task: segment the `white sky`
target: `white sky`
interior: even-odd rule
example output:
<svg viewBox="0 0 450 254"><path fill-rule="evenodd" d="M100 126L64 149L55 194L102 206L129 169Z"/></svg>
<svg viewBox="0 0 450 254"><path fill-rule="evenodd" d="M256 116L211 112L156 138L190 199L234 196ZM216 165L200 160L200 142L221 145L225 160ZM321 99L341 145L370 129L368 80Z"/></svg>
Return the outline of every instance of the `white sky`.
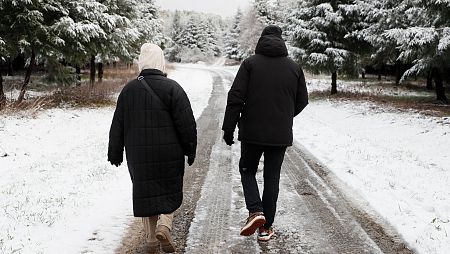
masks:
<svg viewBox="0 0 450 254"><path fill-rule="evenodd" d="M163 9L176 10L174 9L183 10L191 10L205 12L213 13L221 15L225 17L234 15L239 7L242 9L246 8L249 4L251 0L156 0L157 5L161 6Z"/></svg>

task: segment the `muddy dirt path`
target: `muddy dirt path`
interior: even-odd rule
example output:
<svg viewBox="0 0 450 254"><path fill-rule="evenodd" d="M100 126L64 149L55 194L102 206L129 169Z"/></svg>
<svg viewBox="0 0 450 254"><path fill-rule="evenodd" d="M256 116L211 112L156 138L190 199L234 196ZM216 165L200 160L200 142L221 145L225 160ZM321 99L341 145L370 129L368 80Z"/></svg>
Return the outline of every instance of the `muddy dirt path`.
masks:
<svg viewBox="0 0 450 254"><path fill-rule="evenodd" d="M277 215L274 225L278 237L267 243L258 243L255 237L239 237L239 230L247 216L238 168L240 149L239 143L229 147L221 140L221 127L226 99L226 93L233 78L231 74L216 68L204 70L213 72L214 79L213 90L208 106L198 120L199 140L198 154L196 162L192 168L186 167L183 205L175 214L173 235L178 247L177 253L359 253L398 253L407 254L412 253L391 228L377 224L374 220L374 215L366 212L361 207L357 207L340 189L343 185L339 184L331 173L318 160L299 144L288 149L282 169ZM141 222L138 218L132 224L117 253L146 253L146 249ZM261 171L258 175L258 182L262 191L263 178ZM259 166L262 172L263 158Z"/></svg>

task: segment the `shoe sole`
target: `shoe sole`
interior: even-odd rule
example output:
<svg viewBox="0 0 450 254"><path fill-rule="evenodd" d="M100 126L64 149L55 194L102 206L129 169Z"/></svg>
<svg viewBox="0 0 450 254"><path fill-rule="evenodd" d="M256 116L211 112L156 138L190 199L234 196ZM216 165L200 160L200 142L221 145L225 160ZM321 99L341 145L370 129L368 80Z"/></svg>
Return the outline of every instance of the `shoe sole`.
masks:
<svg viewBox="0 0 450 254"><path fill-rule="evenodd" d="M262 236L264 237L258 236L258 241L266 242L270 240L271 240L274 235L274 233L271 233L273 234L269 234L268 236Z"/></svg>
<svg viewBox="0 0 450 254"><path fill-rule="evenodd" d="M160 241L161 245L161 249L166 253L171 253L175 252L175 248L174 244L170 241L169 241L167 236L163 233L161 232L157 232L156 234L156 238Z"/></svg>
<svg viewBox="0 0 450 254"><path fill-rule="evenodd" d="M240 235L243 236L250 236L254 234L256 230L264 225L266 221L264 216L256 216L256 217L241 229Z"/></svg>

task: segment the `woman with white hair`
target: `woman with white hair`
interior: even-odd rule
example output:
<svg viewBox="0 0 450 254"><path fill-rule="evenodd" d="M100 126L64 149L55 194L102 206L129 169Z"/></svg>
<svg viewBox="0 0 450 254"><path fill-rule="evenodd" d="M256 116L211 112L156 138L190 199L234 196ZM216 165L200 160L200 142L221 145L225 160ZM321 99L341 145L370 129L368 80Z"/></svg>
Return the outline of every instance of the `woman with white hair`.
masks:
<svg viewBox="0 0 450 254"><path fill-rule="evenodd" d="M140 74L138 78L130 82L124 87L119 96L109 135L108 161L117 167L123 162L123 151L125 146L128 167L133 185L133 209L135 217L142 217L149 244L150 253L158 253L160 248L165 252L175 252L175 247L171 236L173 213L181 206L183 195L183 180L186 155L189 166L193 164L196 155L197 137L196 124L188 97L182 87L173 80L166 77L165 70L165 61L163 51L157 45L146 43L141 48L139 59Z"/></svg>

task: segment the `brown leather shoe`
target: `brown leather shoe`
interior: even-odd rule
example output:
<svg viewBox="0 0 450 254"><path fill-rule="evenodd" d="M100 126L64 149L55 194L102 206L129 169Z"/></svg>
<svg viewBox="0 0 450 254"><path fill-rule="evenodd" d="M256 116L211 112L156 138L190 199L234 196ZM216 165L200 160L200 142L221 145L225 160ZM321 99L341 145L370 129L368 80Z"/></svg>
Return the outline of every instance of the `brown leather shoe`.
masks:
<svg viewBox="0 0 450 254"><path fill-rule="evenodd" d="M149 242L148 247L148 253L153 254L161 253L160 252L160 242L158 241L154 241L156 242Z"/></svg>
<svg viewBox="0 0 450 254"><path fill-rule="evenodd" d="M240 235L245 236L249 236L253 235L258 228L263 226L265 224L266 220L263 213L261 212L257 212L255 213L251 213L247 219L245 226L241 229Z"/></svg>
<svg viewBox="0 0 450 254"><path fill-rule="evenodd" d="M166 253L171 253L175 252L175 245L171 236L171 234L169 228L165 226L161 225L157 227L156 232L156 238L160 241L162 250Z"/></svg>

